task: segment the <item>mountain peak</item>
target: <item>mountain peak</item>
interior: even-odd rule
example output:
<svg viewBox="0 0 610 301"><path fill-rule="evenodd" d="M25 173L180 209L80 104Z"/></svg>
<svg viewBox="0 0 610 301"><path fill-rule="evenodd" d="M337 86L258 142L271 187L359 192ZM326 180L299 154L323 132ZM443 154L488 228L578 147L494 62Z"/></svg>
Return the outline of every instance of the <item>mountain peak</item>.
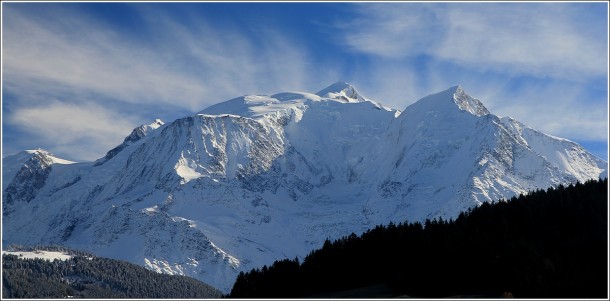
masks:
<svg viewBox="0 0 610 301"><path fill-rule="evenodd" d="M350 102L361 102L365 100L362 96L358 94L354 87L348 83L344 82L337 82L316 93L317 96L328 98Z"/></svg>
<svg viewBox="0 0 610 301"><path fill-rule="evenodd" d="M144 124L137 127L133 129L129 136L128 136L124 139L124 143L129 142L134 142L139 140L145 136L150 132L158 128L163 125L164 125L164 122L160 119L155 119L152 123L148 124Z"/></svg>
<svg viewBox="0 0 610 301"><path fill-rule="evenodd" d="M112 158L126 147L136 142L144 137L153 131L165 124L161 119L155 119L152 123L148 124L144 124L137 127L133 129L131 133L126 137L122 143L109 151L107 153L103 158L97 160L94 166L98 166L101 165Z"/></svg>
<svg viewBox="0 0 610 301"><path fill-rule="evenodd" d="M52 155L50 152L46 150L41 148L37 148L37 149L26 150L19 153L29 154L27 155L37 154L48 155Z"/></svg>
<svg viewBox="0 0 610 301"><path fill-rule="evenodd" d="M433 107L434 109L438 109L442 107L447 107L448 101L457 106L460 110L468 112L476 116L481 116L491 114L484 105L479 100L468 95L460 85L457 85L440 92L426 96L415 103L419 107L423 106L428 107Z"/></svg>
<svg viewBox="0 0 610 301"><path fill-rule="evenodd" d="M26 150L21 152L17 154L18 156L31 158L32 157L37 157L49 162L51 162L51 164L57 163L62 164L71 164L75 163L75 162L59 158L47 150L40 148L38 148L34 150Z"/></svg>
<svg viewBox="0 0 610 301"><path fill-rule="evenodd" d="M149 124L149 126L153 128L154 129L155 129L165 124L162 120L157 118L153 123Z"/></svg>
<svg viewBox="0 0 610 301"><path fill-rule="evenodd" d="M449 89L454 89L453 100L458 106L461 110L467 111L474 115L479 116L490 114L488 110L482 103L482 102L477 99L472 97L465 92L462 87L458 85Z"/></svg>
<svg viewBox="0 0 610 301"><path fill-rule="evenodd" d="M482 103L467 95L459 85L428 96L410 106L399 116L371 102L348 103L348 95L360 99L348 83L336 83L318 93L345 100L298 92L243 96L209 107L199 115L188 116L154 129L161 121L139 127L122 143L93 164L51 165L48 160L28 161L31 157L2 159L3 211L11 216L2 220L4 244L36 245L55 244L88 249L96 253L141 264L160 272L190 276L214 285L228 293L239 273L284 258L304 257L311 249L324 244L325 239L336 239L383 223L455 217L462 211L485 202L493 202L538 189L607 176L607 164L573 143L548 136L510 120L490 118Z"/></svg>

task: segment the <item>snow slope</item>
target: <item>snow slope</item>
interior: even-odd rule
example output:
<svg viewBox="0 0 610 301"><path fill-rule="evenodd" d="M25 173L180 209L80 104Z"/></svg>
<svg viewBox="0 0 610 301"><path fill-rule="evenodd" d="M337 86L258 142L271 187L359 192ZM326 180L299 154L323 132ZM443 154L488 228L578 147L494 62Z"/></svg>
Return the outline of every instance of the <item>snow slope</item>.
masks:
<svg viewBox="0 0 610 301"><path fill-rule="evenodd" d="M23 259L43 259L49 261L61 260L64 261L72 258L73 256L65 253L53 251L2 251L2 254L13 255L17 256Z"/></svg>
<svg viewBox="0 0 610 301"><path fill-rule="evenodd" d="M100 256L127 260L160 272L194 276L228 293L237 274L286 257L304 256L326 239L361 232L380 224L437 217L450 218L470 207L523 193L529 190L594 178L607 175L607 163L592 155L575 143L543 134L509 118L500 118L490 113L480 101L468 95L458 86L425 97L400 112L383 106L360 95L348 83L336 83L315 94L299 92L242 96L210 107L196 114L167 123L160 121L138 127L122 143L96 162L68 164L42 151L3 158L3 218L3 242L26 245L59 244L90 251Z"/></svg>

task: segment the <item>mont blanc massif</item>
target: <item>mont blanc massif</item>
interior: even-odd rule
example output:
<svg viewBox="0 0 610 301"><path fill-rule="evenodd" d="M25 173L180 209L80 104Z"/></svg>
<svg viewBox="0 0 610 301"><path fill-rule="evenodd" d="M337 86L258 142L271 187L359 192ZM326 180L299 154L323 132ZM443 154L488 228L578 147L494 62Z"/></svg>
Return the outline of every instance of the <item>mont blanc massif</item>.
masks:
<svg viewBox="0 0 610 301"><path fill-rule="evenodd" d="M607 163L591 154L574 142L544 134L511 118L492 115L480 101L468 95L458 86L424 97L401 112L364 98L346 83L336 83L315 94L291 92L238 97L212 106L196 114L165 123L160 120L136 128L121 143L95 162L77 163L58 158L43 149L25 151L2 158L3 243L26 245L55 244L89 251L99 256L126 260L159 272L187 275L229 292L239 272L270 264L279 259L301 257L321 246L325 240L363 232L380 224L438 218L451 219L471 207L512 197L532 190L607 177Z"/></svg>

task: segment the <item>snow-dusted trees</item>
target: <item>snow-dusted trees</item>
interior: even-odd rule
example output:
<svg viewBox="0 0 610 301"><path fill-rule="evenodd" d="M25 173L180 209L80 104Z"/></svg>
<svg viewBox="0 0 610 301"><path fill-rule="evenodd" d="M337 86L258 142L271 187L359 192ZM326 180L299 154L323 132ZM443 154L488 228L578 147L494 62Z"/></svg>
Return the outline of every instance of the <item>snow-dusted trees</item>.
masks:
<svg viewBox="0 0 610 301"><path fill-rule="evenodd" d="M159 274L136 265L124 261L95 257L87 257L77 256L65 261L59 260L51 261L40 259L21 259L14 255L3 255L2 259L3 277L3 298L65 298L69 296L77 298L217 298L222 295L218 290L204 283L188 277Z"/></svg>

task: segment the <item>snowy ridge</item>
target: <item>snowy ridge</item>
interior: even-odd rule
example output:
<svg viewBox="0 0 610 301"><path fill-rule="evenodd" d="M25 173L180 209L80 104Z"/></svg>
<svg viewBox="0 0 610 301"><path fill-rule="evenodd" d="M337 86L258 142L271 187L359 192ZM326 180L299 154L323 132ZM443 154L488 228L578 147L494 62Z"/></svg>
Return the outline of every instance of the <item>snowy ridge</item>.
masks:
<svg viewBox="0 0 610 301"><path fill-rule="evenodd" d="M490 113L480 101L470 96L459 85L422 98L400 113L361 96L351 85L339 82L316 93L294 92L244 96L211 106L195 114L164 124L161 120L135 128L122 143L96 162L69 164L45 152L23 153L3 158L3 243L32 244L59 244L90 251L102 256L127 260L159 272L193 276L228 293L237 274L286 257L305 256L310 250L320 247L325 239L362 232L378 224L438 217L451 218L470 207L540 188L607 176L607 163L589 153L574 142L546 135L509 118L500 118Z"/></svg>
<svg viewBox="0 0 610 301"><path fill-rule="evenodd" d="M461 86L456 86L453 95L453 99L460 109L467 111L472 114L478 116L486 115L491 113L487 109L479 100L474 98L467 94L465 92ZM452 87L449 91L453 90Z"/></svg>
<svg viewBox="0 0 610 301"><path fill-rule="evenodd" d="M121 144L107 152L105 156L95 162L95 166L101 165L115 156L125 148L129 146L143 138L151 132L155 130L164 125L164 122L157 118L153 123L149 124L142 125L134 129L124 140Z"/></svg>
<svg viewBox="0 0 610 301"><path fill-rule="evenodd" d="M47 151L41 148L34 150L28 150L22 151L16 154L7 156L2 158L2 162L3 168L2 167L3 187L3 191L10 181L15 175L24 165L27 162L33 158L36 157L50 164L73 164L77 162L75 162L59 158Z"/></svg>
<svg viewBox="0 0 610 301"><path fill-rule="evenodd" d="M524 125L518 121L510 117L506 117L501 119L502 124L510 131L519 136L522 136L528 147L564 172L574 175L581 182L594 178L603 178L607 177L607 164L589 153L578 144L569 140L548 135L537 131ZM593 162L597 164L590 164Z"/></svg>

